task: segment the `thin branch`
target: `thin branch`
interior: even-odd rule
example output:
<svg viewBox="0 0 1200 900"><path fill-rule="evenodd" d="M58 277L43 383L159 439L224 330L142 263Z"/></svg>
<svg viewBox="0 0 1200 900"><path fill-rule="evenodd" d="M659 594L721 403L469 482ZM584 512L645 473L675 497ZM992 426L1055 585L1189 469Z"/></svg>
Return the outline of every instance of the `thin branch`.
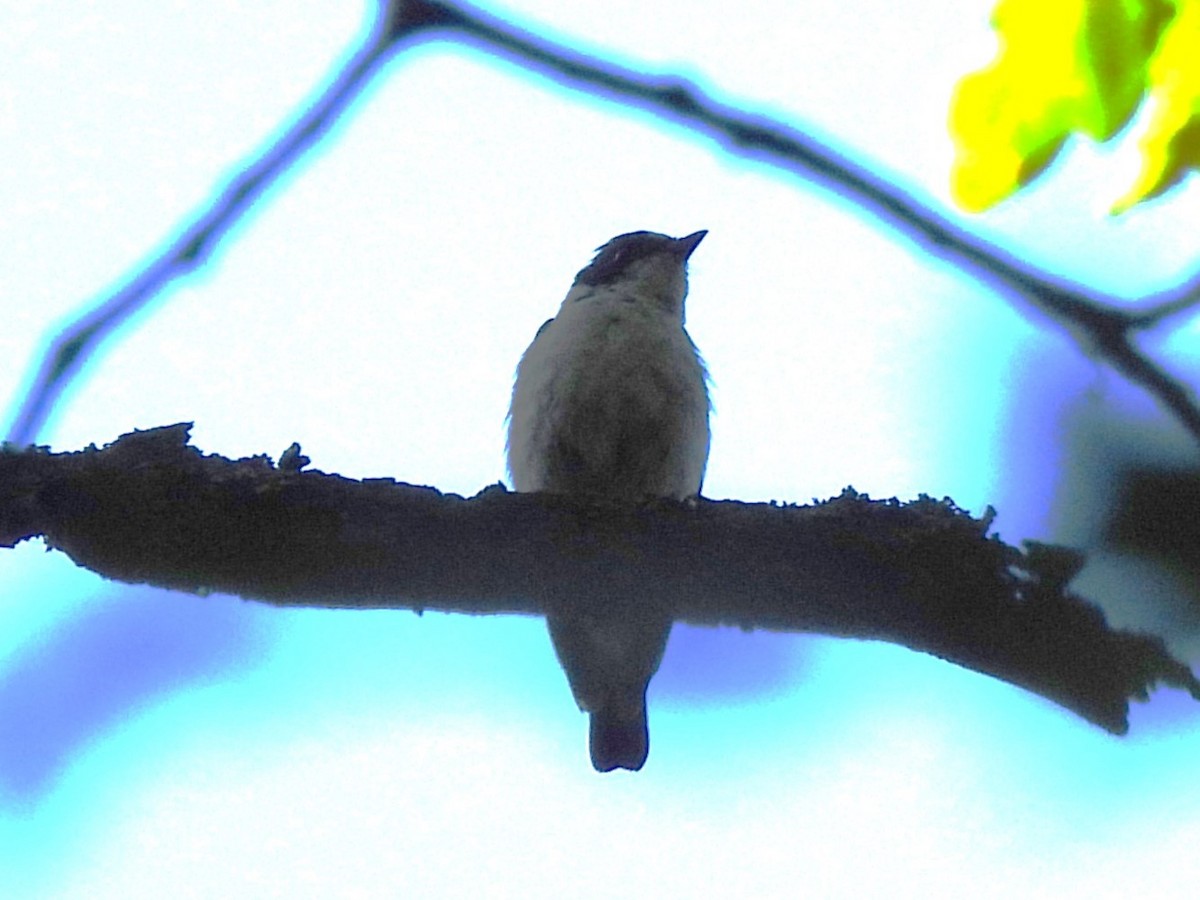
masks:
<svg viewBox="0 0 1200 900"><path fill-rule="evenodd" d="M1168 375L1132 343L1130 330L1156 321L1154 310L1131 316L1121 298L1059 278L956 226L945 216L891 182L806 133L785 124L716 103L695 86L675 76L648 80L646 74L595 60L484 17L432 1L427 5L444 10L453 20L453 27L479 39L483 48L565 84L629 102L717 140L726 150L792 172L845 198L928 253L951 264L1005 294L1018 295L1058 322L1083 344L1084 351L1099 356L1158 399L1200 443L1200 409L1192 392ZM1163 316L1194 304L1200 291L1200 271L1191 280L1156 298Z"/></svg>
<svg viewBox="0 0 1200 900"><path fill-rule="evenodd" d="M183 231L182 235L115 292L62 331L45 351L9 433L9 440L20 445L34 441L56 401L107 337L121 324L155 298L169 284L207 263L218 246L254 202L332 128L366 85L381 60L393 49L397 40L435 24L421 4L399 2L393 5L398 11L410 10L409 15L396 15L390 7L382 9L366 42L347 62L325 91L297 116L294 124L261 156L250 161L223 192Z"/></svg>
<svg viewBox="0 0 1200 900"><path fill-rule="evenodd" d="M895 642L1034 691L1115 734L1127 731L1129 699L1144 699L1159 682L1184 689L1200 700L1200 683L1187 666L1171 657L1160 638L1111 629L1099 609L1065 588L1084 561L1080 553L1039 543L1020 551L987 534L991 517L977 521L947 501L873 501L848 489L838 498L808 507L704 501L631 507L550 495L513 494L495 485L470 500L384 479L353 480L302 469L306 461L294 444L276 468L266 456L233 461L189 447L187 423L128 434L102 450L50 454L45 448L0 450L0 547L42 534L48 545L107 578L191 591L219 591L285 605L518 614L659 619L659 615L695 624L806 632Z"/></svg>
<svg viewBox="0 0 1200 900"><path fill-rule="evenodd" d="M457 5L431 0L383 0L375 30L323 95L316 100L274 147L254 161L175 243L123 287L61 333L47 349L10 432L10 440L20 445L34 440L57 397L118 324L149 302L165 285L200 266L251 204L337 121L387 55L425 39L461 40L571 87L635 105L712 138L732 152L803 177L847 199L931 255L947 261L1011 299L1027 302L1065 328L1086 352L1103 359L1158 400L1200 443L1200 409L1191 390L1169 375L1135 345L1131 335L1200 302L1200 273L1173 289L1145 298L1153 307L1132 313L1126 300L1057 277L960 228L927 204L808 134L776 121L720 105L682 78L654 77L587 56Z"/></svg>

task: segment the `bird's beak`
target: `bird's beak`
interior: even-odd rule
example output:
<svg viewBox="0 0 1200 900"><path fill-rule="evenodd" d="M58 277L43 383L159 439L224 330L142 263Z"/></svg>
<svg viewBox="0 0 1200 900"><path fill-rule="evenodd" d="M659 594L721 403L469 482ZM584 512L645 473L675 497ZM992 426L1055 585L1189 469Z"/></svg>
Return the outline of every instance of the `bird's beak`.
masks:
<svg viewBox="0 0 1200 900"><path fill-rule="evenodd" d="M681 238L675 239L674 247L681 260L686 261L702 240L707 235L707 230L701 230Z"/></svg>

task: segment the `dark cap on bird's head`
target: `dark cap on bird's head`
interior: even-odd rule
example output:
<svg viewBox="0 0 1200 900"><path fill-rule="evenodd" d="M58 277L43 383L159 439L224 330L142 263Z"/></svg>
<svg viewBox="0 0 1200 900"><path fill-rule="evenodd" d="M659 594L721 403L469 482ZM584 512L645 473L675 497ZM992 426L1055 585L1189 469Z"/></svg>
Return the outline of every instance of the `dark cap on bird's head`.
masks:
<svg viewBox="0 0 1200 900"><path fill-rule="evenodd" d="M639 261L658 254L671 255L683 266L707 233L705 229L680 238L674 238L658 233L647 231L636 231L617 236L598 248L597 255L589 265L579 272L575 279L577 284L599 285L617 280L630 266Z"/></svg>

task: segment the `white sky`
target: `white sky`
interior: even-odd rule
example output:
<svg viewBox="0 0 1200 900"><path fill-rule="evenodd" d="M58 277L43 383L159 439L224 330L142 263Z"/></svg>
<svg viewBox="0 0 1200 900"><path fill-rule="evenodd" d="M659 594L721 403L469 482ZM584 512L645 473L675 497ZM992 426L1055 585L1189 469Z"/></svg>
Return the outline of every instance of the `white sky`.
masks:
<svg viewBox="0 0 1200 900"><path fill-rule="evenodd" d="M1134 711L1132 737L1119 741L1016 689L900 648L825 639L677 629L651 693L652 754L643 773L597 777L587 762L586 733L539 621L267 609L225 597L196 598L110 585L31 544L0 554L0 884L37 896L253 896L998 896L1190 895L1200 828L1194 770L1200 735L1169 695ZM597 245L623 230L711 231L693 259L688 323L716 381L708 496L805 501L853 486L877 496L949 495L975 513L994 503L1005 539L1051 538L1063 423L1081 410L1116 410L1160 429L1158 412L1033 317L921 253L839 199L791 176L723 154L713 141L560 87L462 45L423 45L388 64L336 132L266 197L202 271L162 295L92 365L39 439L66 450L134 429L191 419L198 448L231 456L280 452L296 439L317 468L356 477L391 476L469 495L503 476L503 422L515 361ZM116 1L101 5L12 4L0 9L0 353L0 403L10 416L27 372L58 323L123 280L185 224L321 85L364 28L367 5L325 2L192 4ZM720 98L812 128L937 204L948 204L946 107L955 80L991 55L987 2L741 3L613 3L514 2L496 10L631 65L686 75ZM1114 222L1102 214L1131 176L1133 141L1112 150L1078 146L1037 189L969 224L1052 270L1131 296L1168 284L1194 266L1200 194L1195 185ZM1171 365L1186 375L1199 363L1194 325L1170 336Z"/></svg>

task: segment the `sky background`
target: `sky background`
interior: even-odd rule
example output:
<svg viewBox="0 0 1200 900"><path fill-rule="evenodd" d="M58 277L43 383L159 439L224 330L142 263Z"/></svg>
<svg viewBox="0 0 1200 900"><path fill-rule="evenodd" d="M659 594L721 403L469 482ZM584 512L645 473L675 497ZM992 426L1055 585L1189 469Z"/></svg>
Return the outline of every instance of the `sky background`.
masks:
<svg viewBox="0 0 1200 900"><path fill-rule="evenodd" d="M203 598L105 583L34 541L0 553L0 891L12 896L426 896L995 896L1193 896L1198 878L1200 721L1169 691L1133 711L1131 736L1119 740L1014 687L889 644L677 627L650 692L652 752L643 772L597 776L588 763L585 731L540 620L269 608L218 594ZM390 477L469 495L504 477L504 419L516 361L599 243L630 229L710 233L692 259L688 326L714 377L713 445L704 493L713 498L807 502L850 486L878 497L948 496L977 515L992 503L1003 539L1073 540L1099 501L1088 475L1113 445L1195 464L1195 447L1151 403L1035 314L940 263L823 187L725 153L714 140L562 86L463 44L430 40L387 62L333 133L263 197L202 270L170 287L104 346L37 438L61 451L107 442L132 429L192 420L195 446L231 457L280 452L297 440L316 468L353 477ZM7 428L38 355L63 323L122 283L196 216L319 90L366 33L374 6L347 2L9 4L0 9L0 413ZM955 80L992 57L988 2L741 3L572 4L528 1L488 6L494 14L636 69L686 76L716 98L813 132L1010 251L1058 274L1132 298L1173 284L1196 268L1200 194L1195 178L1165 199L1113 220L1104 213L1136 171L1136 127L1112 148L1077 141L1037 186L981 217L959 217L949 205L946 112ZM1121 599L1171 593L1170 579L1098 558L1077 582L1123 625L1153 624L1154 614ZM1197 383L1200 323L1174 321L1144 341L1177 375Z"/></svg>

